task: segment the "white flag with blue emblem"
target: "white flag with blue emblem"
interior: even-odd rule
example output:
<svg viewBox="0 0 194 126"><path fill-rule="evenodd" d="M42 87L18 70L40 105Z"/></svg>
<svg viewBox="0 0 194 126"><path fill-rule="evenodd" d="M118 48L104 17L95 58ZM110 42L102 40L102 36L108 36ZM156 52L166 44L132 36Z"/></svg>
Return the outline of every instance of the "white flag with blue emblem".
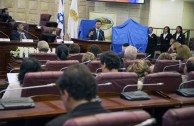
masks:
<svg viewBox="0 0 194 126"><path fill-rule="evenodd" d="M63 38L63 36L65 33L64 19L64 0L59 0L58 9L57 19L58 27L59 28L61 29L61 38Z"/></svg>
<svg viewBox="0 0 194 126"><path fill-rule="evenodd" d="M77 0L72 0L71 4L70 9L68 20L68 30L67 30L69 38L77 38L78 36L78 13Z"/></svg>

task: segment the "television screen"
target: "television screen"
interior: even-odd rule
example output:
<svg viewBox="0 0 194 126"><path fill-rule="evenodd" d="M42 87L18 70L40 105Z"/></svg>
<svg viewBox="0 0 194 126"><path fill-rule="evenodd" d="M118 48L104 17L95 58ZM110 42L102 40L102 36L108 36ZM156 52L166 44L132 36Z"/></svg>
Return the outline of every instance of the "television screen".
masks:
<svg viewBox="0 0 194 126"><path fill-rule="evenodd" d="M104 2L121 2L128 3L137 4L141 4L145 2L145 0L91 0L91 1Z"/></svg>

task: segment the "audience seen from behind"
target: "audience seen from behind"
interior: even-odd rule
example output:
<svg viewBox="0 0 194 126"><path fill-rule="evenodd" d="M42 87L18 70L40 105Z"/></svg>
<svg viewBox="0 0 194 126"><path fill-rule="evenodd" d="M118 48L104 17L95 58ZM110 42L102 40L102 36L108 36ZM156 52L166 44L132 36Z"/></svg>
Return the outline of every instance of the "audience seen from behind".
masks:
<svg viewBox="0 0 194 126"><path fill-rule="evenodd" d="M108 112L108 111L102 108L101 103L96 101L97 85L95 78L93 76L89 70L85 65L81 64L76 64L78 65L74 65L67 68L57 82L57 85L60 91L61 97L65 107L68 113L60 116L47 123L46 126L62 126L66 120L70 119L70 118L83 116L96 114L100 113L104 113Z"/></svg>
<svg viewBox="0 0 194 126"><path fill-rule="evenodd" d="M38 60L33 58L28 58L23 60L21 65L20 68L19 74L15 74L15 75L14 79L16 80L12 80L15 82L9 84L7 88L9 90L9 89L18 88L22 87L23 81L26 73L31 72L36 72L41 71L41 67L40 64ZM21 96L21 90L11 90L13 91L6 91L3 96L2 98L16 98Z"/></svg>
<svg viewBox="0 0 194 126"><path fill-rule="evenodd" d="M191 55L189 47L186 45L183 45L179 46L176 50L176 60L186 61L186 60L190 58Z"/></svg>
<svg viewBox="0 0 194 126"><path fill-rule="evenodd" d="M9 12L8 8L4 8L3 10L2 8L2 14L7 16L7 18L3 19L3 22L11 22L16 20L13 19L12 18L9 14Z"/></svg>
<svg viewBox="0 0 194 126"><path fill-rule="evenodd" d="M93 44L89 47L88 51L94 54L97 59L98 54L102 53L102 50L99 45L95 44Z"/></svg>
<svg viewBox="0 0 194 126"><path fill-rule="evenodd" d="M121 64L119 56L114 52L110 51L106 52L105 52L100 55L100 60L101 64L102 72L118 72L119 69Z"/></svg>
<svg viewBox="0 0 194 126"><path fill-rule="evenodd" d="M56 50L56 54L59 60L67 60L68 59L69 51L67 46L63 44L62 44L58 46L57 46Z"/></svg>
<svg viewBox="0 0 194 126"><path fill-rule="evenodd" d="M186 75L182 75L182 78L183 82L187 81L188 76L189 72L194 71L194 57L190 57L187 61L184 68L184 74Z"/></svg>
<svg viewBox="0 0 194 126"><path fill-rule="evenodd" d="M89 52L87 52L83 54L82 58L82 62L85 62L91 60L91 61L96 59L96 58L93 53Z"/></svg>
<svg viewBox="0 0 194 126"><path fill-rule="evenodd" d="M131 65L128 66L127 71L130 72L135 72L138 76L138 90L141 90L143 86L143 80L146 75L152 72L151 71L151 70L149 66L146 62L145 60L137 60L136 62Z"/></svg>
<svg viewBox="0 0 194 126"><path fill-rule="evenodd" d="M75 54L80 53L80 46L76 43L74 43L70 45L69 48L69 54Z"/></svg>
<svg viewBox="0 0 194 126"><path fill-rule="evenodd" d="M29 39L29 38L28 34L24 31L24 25L22 23L18 22L14 23L14 29L16 30L13 30L10 36L10 39L13 40L27 39Z"/></svg>
<svg viewBox="0 0 194 126"><path fill-rule="evenodd" d="M181 26L177 26L176 29L176 31L174 35L173 33L173 38L174 40L180 42L178 43L184 44L185 42L185 35L183 34L182 27Z"/></svg>
<svg viewBox="0 0 194 126"><path fill-rule="evenodd" d="M172 34L170 32L170 28L167 26L165 26L163 30L163 32L160 36L160 44L161 42L160 49L161 53L166 52L167 52L170 46L170 41L172 37Z"/></svg>
<svg viewBox="0 0 194 126"><path fill-rule="evenodd" d="M161 53L158 58L158 60L172 60L172 58L170 54L166 53Z"/></svg>
<svg viewBox="0 0 194 126"><path fill-rule="evenodd" d="M37 43L37 47L40 53L47 53L49 49L49 46L47 42L45 41L40 41Z"/></svg>
<svg viewBox="0 0 194 126"><path fill-rule="evenodd" d="M125 50L124 57L124 61L136 60L137 55L137 51L136 47L132 46L128 46Z"/></svg>

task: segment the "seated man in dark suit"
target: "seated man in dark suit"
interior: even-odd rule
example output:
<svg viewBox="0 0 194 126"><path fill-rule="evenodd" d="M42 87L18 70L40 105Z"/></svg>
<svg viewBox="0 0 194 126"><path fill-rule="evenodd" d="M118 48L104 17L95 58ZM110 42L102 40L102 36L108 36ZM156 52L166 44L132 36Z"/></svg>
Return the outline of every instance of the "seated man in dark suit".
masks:
<svg viewBox="0 0 194 126"><path fill-rule="evenodd" d="M13 19L12 18L9 14L8 8L4 8L2 11L3 16L4 15L7 15L7 17L4 21L3 19L3 22L10 22L15 20Z"/></svg>
<svg viewBox="0 0 194 126"><path fill-rule="evenodd" d="M61 97L63 101L68 114L62 115L58 117L46 124L46 126L63 126L64 122L68 119L75 117L90 115L107 112L107 111L103 109L100 103L96 101L97 86L95 78L93 76L85 65L81 64L77 64L69 67L64 71L64 73L57 82L57 87L58 85L61 95Z"/></svg>
<svg viewBox="0 0 194 126"><path fill-rule="evenodd" d="M18 40L25 39L29 39L29 37L25 31L24 33L24 27L22 23L17 22L14 24L14 28L18 29L17 30L16 32L15 30L11 33L10 38L12 40Z"/></svg>
<svg viewBox="0 0 194 126"><path fill-rule="evenodd" d="M95 25L96 27L89 30L89 32L88 36L90 39L91 40L103 40L101 41L105 40L104 31L103 32L100 28L102 24L103 23L99 20L97 20Z"/></svg>

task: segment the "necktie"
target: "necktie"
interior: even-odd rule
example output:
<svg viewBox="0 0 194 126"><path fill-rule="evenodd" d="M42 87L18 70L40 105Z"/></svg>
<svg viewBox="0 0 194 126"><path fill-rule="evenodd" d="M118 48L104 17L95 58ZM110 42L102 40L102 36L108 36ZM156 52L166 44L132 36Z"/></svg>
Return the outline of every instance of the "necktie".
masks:
<svg viewBox="0 0 194 126"><path fill-rule="evenodd" d="M27 39L24 33L20 33L22 34L22 39Z"/></svg>
<svg viewBox="0 0 194 126"><path fill-rule="evenodd" d="M96 34L98 40L99 37L99 30L96 30Z"/></svg>

